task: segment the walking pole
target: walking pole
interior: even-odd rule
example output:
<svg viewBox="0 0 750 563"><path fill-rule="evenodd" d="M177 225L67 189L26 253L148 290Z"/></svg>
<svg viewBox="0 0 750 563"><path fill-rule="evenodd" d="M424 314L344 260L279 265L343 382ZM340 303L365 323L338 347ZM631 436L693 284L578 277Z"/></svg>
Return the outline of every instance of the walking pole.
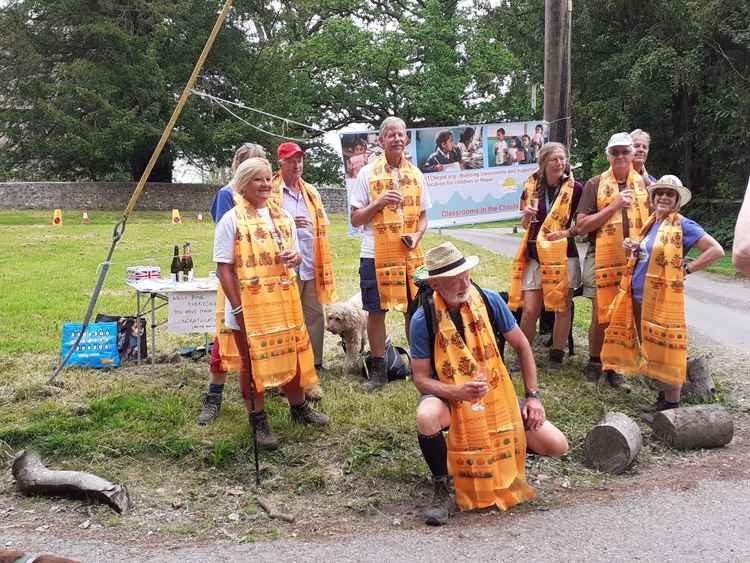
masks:
<svg viewBox="0 0 750 563"><path fill-rule="evenodd" d="M251 410L250 423L253 446L255 470L256 482L256 486L260 487L261 484L259 466L259 458L257 438L257 433L254 416L255 412L255 396L256 390L252 372L252 366L247 333L244 321L244 312L241 318L237 319L240 329L241 342L237 342L238 338L235 338L241 357L246 358L247 371L249 379ZM243 371L241 369L240 374L240 383L241 383Z"/></svg>

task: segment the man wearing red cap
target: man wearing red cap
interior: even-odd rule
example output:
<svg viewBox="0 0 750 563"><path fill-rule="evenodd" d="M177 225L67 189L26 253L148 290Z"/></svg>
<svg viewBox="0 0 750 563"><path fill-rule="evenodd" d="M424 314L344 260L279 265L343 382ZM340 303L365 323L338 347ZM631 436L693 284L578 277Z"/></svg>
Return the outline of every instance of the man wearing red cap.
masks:
<svg viewBox="0 0 750 563"><path fill-rule="evenodd" d="M372 369L362 389L369 392L382 388L388 382L384 358L386 337L385 316L389 309L405 312L407 337L409 321L407 313L409 302L415 298L417 290L413 277L414 271L424 263L420 242L427 227L426 211L431 207L431 201L421 172L403 155L408 139L405 123L399 118L390 116L380 125L379 140L384 153L360 170L349 197L352 226L364 226L360 255L360 285L364 310L368 311L367 331L373 360Z"/></svg>
<svg viewBox="0 0 750 563"><path fill-rule="evenodd" d="M324 320L323 305L332 303L335 299L335 282L328 235L329 221L320 196L316 189L302 179L305 152L298 144L290 142L280 144L277 151L279 170L272 180L273 199L293 216L295 220L302 261L297 276L305 321L312 345L316 369L322 369L324 333L325 327ZM316 400L322 398L322 389L317 385L305 391L309 399Z"/></svg>

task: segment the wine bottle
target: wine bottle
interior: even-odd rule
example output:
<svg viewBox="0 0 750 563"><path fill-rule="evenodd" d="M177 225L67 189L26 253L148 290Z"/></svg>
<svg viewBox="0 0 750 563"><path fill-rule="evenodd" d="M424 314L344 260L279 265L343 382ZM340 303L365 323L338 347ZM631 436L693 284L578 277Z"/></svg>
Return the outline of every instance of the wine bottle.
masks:
<svg viewBox="0 0 750 563"><path fill-rule="evenodd" d="M178 282L180 277L180 273L182 269L181 264L179 253L179 245L175 245L173 258L170 269L171 275L171 280L174 282Z"/></svg>
<svg viewBox="0 0 750 563"><path fill-rule="evenodd" d="M191 253L191 246L189 242L185 242L183 250L183 266L185 274L186 281L191 281L194 276L194 265Z"/></svg>

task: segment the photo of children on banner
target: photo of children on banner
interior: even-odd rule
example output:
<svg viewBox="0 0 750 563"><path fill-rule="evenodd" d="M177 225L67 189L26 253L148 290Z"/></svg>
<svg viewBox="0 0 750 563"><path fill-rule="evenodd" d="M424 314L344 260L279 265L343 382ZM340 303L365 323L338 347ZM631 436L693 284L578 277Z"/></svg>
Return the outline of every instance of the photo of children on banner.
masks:
<svg viewBox="0 0 750 563"><path fill-rule="evenodd" d="M352 179L356 179L360 169L376 158L382 153L382 149L377 142L377 133L361 132L363 133L344 133L340 135L346 178ZM411 132L407 132L407 147L411 141ZM404 156L411 161L411 152L405 151Z"/></svg>
<svg viewBox="0 0 750 563"><path fill-rule="evenodd" d="M482 139L483 127L467 127L462 130L459 136L459 141L457 145L461 152L461 167L464 169L481 169L484 165L484 159Z"/></svg>
<svg viewBox="0 0 750 563"><path fill-rule="evenodd" d="M527 123L512 124L508 123L495 129L489 128L487 137L489 162L489 167L508 166L516 164L532 164L536 162L537 152L546 141L545 131L542 124L537 124L534 128L534 134L530 135L531 125Z"/></svg>

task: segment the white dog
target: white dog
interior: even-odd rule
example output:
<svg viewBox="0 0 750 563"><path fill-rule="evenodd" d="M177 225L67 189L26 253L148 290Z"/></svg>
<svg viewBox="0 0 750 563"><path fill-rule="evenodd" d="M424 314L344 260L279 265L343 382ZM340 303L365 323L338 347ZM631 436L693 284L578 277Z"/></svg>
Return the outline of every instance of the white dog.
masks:
<svg viewBox="0 0 750 563"><path fill-rule="evenodd" d="M334 303L326 307L326 328L329 332L341 336L346 352L344 367L347 373L358 373L362 365L362 354L368 345L367 332L367 323L368 313L362 309L361 294L358 293L346 301Z"/></svg>

